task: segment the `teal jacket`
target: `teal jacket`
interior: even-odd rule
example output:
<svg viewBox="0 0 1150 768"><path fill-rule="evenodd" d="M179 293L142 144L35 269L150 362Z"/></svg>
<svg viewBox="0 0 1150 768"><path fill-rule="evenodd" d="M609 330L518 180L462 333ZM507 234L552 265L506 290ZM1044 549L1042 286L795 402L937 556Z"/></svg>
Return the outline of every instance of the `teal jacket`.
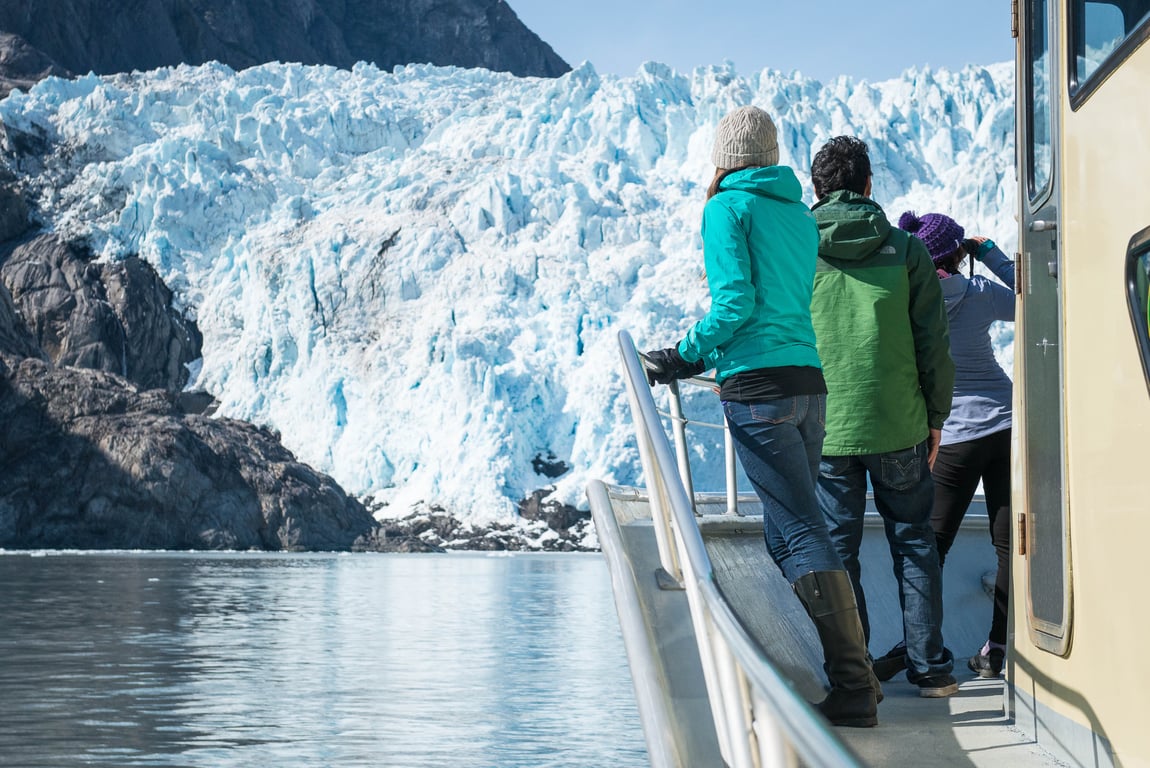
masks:
<svg viewBox="0 0 1150 768"><path fill-rule="evenodd" d="M802 189L792 169L781 165L738 170L722 179L720 190L704 206L702 228L705 268L711 299L709 312L689 330L677 349L686 362L704 361L715 370L718 384L733 374L763 368L786 366L820 367L810 309L818 239L815 220L801 199Z"/></svg>
<svg viewBox="0 0 1150 768"><path fill-rule="evenodd" d="M928 427L941 428L951 408L955 369L949 353L948 322L939 280L927 250L919 239L891 226L880 206L866 197L844 190L827 195L811 208L819 228L819 254L811 310L828 391L824 455L865 455L906 449L927 439Z"/></svg>

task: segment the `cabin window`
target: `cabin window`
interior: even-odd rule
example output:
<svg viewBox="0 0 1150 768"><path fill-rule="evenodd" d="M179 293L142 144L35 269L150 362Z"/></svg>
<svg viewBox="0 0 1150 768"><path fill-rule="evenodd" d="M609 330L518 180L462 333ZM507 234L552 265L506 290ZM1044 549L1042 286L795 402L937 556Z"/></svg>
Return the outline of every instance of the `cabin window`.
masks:
<svg viewBox="0 0 1150 768"><path fill-rule="evenodd" d="M1138 346L1145 379L1150 391L1150 227L1132 237L1128 253L1127 270L1128 300L1135 339Z"/></svg>
<svg viewBox="0 0 1150 768"><path fill-rule="evenodd" d="M1070 0L1070 29L1069 40L1072 50L1068 58L1070 66L1070 87L1072 106L1075 110L1127 56L1150 35L1150 0Z"/></svg>
<svg viewBox="0 0 1150 768"><path fill-rule="evenodd" d="M1047 189L1051 180L1053 165L1051 79L1050 21L1047 0L1032 0L1028 17L1027 53L1026 72L1029 97L1027 101L1028 167L1028 187L1030 200L1036 201Z"/></svg>

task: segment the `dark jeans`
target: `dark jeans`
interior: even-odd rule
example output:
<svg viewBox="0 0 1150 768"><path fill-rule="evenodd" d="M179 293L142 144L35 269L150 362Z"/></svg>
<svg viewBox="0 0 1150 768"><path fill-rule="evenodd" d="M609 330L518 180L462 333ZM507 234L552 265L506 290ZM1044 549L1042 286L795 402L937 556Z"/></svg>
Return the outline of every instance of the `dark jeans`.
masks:
<svg viewBox="0 0 1150 768"><path fill-rule="evenodd" d="M908 679L912 682L927 676L947 674L953 669L953 657L944 647L941 628L943 616L941 573L934 535L930 522L933 499L933 485L924 442L910 448L885 453L857 456L822 456L818 485L819 504L827 520L831 537L852 581L866 637L869 643L869 623L861 580L860 548L862 539L868 474L873 488L876 508L882 517L899 592L907 654Z"/></svg>
<svg viewBox="0 0 1150 768"><path fill-rule="evenodd" d="M762 503L765 540L768 552L790 584L811 571L842 571L843 566L832 543L815 495L815 482L825 430L826 395L805 395L780 398L753 404L724 401L722 405L740 463Z"/></svg>
<svg viewBox="0 0 1150 768"><path fill-rule="evenodd" d="M989 639L993 642L1005 645L1007 638L1007 615L1009 600L1011 543L1011 429L1007 429L969 441L945 445L940 448L933 472L935 486L934 509L931 520L935 535L941 565L953 543L968 507L981 479L985 496L991 539L997 555L997 566L992 617Z"/></svg>

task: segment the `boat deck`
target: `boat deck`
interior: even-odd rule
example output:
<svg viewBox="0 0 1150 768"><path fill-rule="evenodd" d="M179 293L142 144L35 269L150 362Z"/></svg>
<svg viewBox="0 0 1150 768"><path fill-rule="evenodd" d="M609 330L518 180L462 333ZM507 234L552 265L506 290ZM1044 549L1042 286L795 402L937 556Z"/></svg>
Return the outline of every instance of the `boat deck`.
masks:
<svg viewBox="0 0 1150 768"><path fill-rule="evenodd" d="M945 699L923 699L902 674L885 684L877 729L838 728L833 731L868 765L1053 767L1061 764L1022 736L1005 717L1002 681L977 679L965 666L965 659L983 645L991 611L989 584L995 561L984 515L973 509L947 559L944 583L944 638L955 654L960 693ZM611 492L614 522L595 517L610 560L628 563L657 671L672 723L665 754L672 758L651 760L654 765L721 766L685 591L667 588L655 577L660 563L646 500L639 492ZM740 503L740 515L725 514L723 503L699 501L699 525L717 584L738 618L771 661L809 702L825 696L821 651L814 628L784 578L766 554L757 504ZM871 654L880 656L901 637L901 611L881 519L868 516L862 552L864 582L872 631ZM624 627L632 669L636 669L636 650ZM616 534L622 550L612 555L609 540ZM639 699L659 693L643 690L636 680ZM620 575L615 572L617 601Z"/></svg>

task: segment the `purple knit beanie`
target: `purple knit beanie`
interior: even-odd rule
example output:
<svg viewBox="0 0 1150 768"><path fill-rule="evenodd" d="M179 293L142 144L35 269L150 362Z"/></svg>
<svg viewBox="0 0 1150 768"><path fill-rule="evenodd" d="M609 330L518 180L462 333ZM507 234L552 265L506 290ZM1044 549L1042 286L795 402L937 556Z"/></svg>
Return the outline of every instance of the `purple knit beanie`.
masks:
<svg viewBox="0 0 1150 768"><path fill-rule="evenodd" d="M899 218L898 227L917 236L925 245L933 261L936 265L960 247L964 236L964 228L947 215L936 213L929 213L919 217L912 211L906 211Z"/></svg>

